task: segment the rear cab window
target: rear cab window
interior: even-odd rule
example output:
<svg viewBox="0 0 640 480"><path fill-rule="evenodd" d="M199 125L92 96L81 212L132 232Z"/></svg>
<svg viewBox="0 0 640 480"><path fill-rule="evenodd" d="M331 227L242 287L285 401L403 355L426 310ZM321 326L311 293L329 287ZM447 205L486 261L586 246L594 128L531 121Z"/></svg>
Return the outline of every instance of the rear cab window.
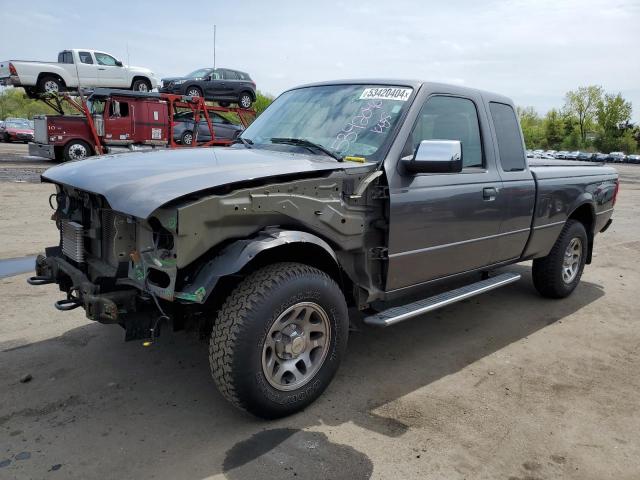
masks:
<svg viewBox="0 0 640 480"><path fill-rule="evenodd" d="M94 63L90 52L82 51L79 54L80 62L84 64L92 64Z"/></svg>
<svg viewBox="0 0 640 480"><path fill-rule="evenodd" d="M496 137L498 145L499 160L503 171L508 172L525 170L526 164L526 158L520 130L515 112L511 106L506 104L495 102L489 102L490 113L495 130Z"/></svg>
<svg viewBox="0 0 640 480"><path fill-rule="evenodd" d="M58 54L58 63L69 64L74 64L72 52L70 51L63 51Z"/></svg>

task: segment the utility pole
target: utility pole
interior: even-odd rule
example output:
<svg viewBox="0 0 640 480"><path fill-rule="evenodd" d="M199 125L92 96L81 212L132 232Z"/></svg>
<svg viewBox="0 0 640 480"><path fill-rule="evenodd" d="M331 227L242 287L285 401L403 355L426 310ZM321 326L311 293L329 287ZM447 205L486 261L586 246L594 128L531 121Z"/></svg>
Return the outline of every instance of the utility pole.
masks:
<svg viewBox="0 0 640 480"><path fill-rule="evenodd" d="M216 65L216 26L214 23L213 30L213 67L215 71Z"/></svg>

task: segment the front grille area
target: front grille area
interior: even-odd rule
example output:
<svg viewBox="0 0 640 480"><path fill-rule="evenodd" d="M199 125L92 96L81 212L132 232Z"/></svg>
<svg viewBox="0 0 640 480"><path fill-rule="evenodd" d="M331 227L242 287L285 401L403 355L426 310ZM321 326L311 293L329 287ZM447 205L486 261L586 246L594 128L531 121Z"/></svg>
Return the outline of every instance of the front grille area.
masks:
<svg viewBox="0 0 640 480"><path fill-rule="evenodd" d="M69 258L78 263L84 263L85 259L84 250L84 227L80 224L76 222L65 220L63 220L61 224L62 240L62 252Z"/></svg>
<svg viewBox="0 0 640 480"><path fill-rule="evenodd" d="M127 221L127 217L112 210L108 209L103 209L101 213L102 235L102 259L112 266L117 267L120 262L128 261L129 255L135 248L135 225Z"/></svg>

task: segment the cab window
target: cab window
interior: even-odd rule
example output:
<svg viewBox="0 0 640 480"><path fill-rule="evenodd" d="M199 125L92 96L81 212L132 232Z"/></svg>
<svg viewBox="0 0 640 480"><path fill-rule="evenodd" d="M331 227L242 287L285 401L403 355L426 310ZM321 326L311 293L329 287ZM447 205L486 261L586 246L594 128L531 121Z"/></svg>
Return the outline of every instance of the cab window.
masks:
<svg viewBox="0 0 640 480"><path fill-rule="evenodd" d="M79 56L81 63L86 64L92 64L94 63L90 52L82 51L80 53L79 51Z"/></svg>
<svg viewBox="0 0 640 480"><path fill-rule="evenodd" d="M516 115L512 107L506 104L495 102L490 102L489 107L497 138L500 161L503 171L521 171L525 169L525 154L521 134Z"/></svg>
<svg viewBox="0 0 640 480"><path fill-rule="evenodd" d="M109 117L114 118L129 117L129 104L126 102L115 101L115 100L110 103L109 108Z"/></svg>
<svg viewBox="0 0 640 480"><path fill-rule="evenodd" d="M484 166L480 131L477 111L474 103L470 99L448 96L433 96L426 101L421 111L403 152L403 156L413 155L422 140L460 140L462 149L463 168L480 168Z"/></svg>
<svg viewBox="0 0 640 480"><path fill-rule="evenodd" d="M103 53L95 52L96 61L99 65L108 66L116 66L116 59L113 57L107 54Z"/></svg>

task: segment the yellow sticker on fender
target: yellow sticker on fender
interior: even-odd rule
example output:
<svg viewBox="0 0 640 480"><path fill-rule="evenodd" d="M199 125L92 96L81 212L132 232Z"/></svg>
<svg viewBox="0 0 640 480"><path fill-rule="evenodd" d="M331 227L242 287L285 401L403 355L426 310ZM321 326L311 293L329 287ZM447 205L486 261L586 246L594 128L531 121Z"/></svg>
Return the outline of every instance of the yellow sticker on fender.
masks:
<svg viewBox="0 0 640 480"><path fill-rule="evenodd" d="M374 88L365 88L359 99L386 100L407 101L413 90L410 88L386 87L378 87Z"/></svg>

